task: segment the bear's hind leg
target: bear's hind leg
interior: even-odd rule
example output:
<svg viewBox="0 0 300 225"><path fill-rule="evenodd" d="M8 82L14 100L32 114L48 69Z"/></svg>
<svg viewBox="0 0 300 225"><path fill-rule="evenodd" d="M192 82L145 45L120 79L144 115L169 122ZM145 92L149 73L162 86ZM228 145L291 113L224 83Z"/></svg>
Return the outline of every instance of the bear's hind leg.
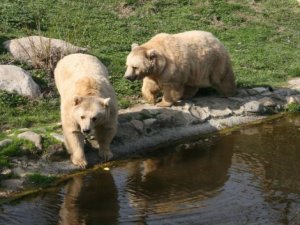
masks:
<svg viewBox="0 0 300 225"><path fill-rule="evenodd" d="M68 151L71 155L71 160L73 164L78 166L82 168L85 168L87 165L87 163L84 152L84 138L82 134L78 132L66 131L64 129L64 137L65 141L64 142L66 147Z"/></svg>
<svg viewBox="0 0 300 225"><path fill-rule="evenodd" d="M116 133L116 129L112 127L96 127L95 130L95 137L98 142L99 146L99 155L104 161L108 161L109 160L113 157L113 153L111 152L110 145L112 140Z"/></svg>
<svg viewBox="0 0 300 225"><path fill-rule="evenodd" d="M155 104L156 100L156 96L160 90L158 84L153 80L147 77L146 76L143 80L142 90L142 94L143 96L146 100L147 101L152 104Z"/></svg>

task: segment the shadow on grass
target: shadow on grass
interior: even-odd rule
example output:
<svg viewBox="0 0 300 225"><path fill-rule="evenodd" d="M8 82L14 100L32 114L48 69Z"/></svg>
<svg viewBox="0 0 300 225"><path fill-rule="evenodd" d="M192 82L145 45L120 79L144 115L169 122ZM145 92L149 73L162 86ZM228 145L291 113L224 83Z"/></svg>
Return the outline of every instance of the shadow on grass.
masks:
<svg viewBox="0 0 300 225"><path fill-rule="evenodd" d="M5 36L1 36L0 34L0 54L3 54L7 52L4 48L3 43L4 42L10 39L11 38L9 38Z"/></svg>

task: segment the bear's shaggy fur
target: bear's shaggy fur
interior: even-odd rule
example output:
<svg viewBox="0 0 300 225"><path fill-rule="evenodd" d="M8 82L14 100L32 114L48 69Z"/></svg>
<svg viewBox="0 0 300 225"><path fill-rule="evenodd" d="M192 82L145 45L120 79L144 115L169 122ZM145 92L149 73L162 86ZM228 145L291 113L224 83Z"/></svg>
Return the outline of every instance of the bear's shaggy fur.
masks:
<svg viewBox="0 0 300 225"><path fill-rule="evenodd" d="M172 34L160 33L147 42L141 45L133 44L132 49L127 58L126 64L127 68L124 77L132 81L138 79L143 79L142 93L145 99L152 103L156 103L156 95L161 89L163 93L162 101L157 106L170 106L180 99L193 97L201 87L212 87L218 90L223 96L227 97L233 95L236 89L234 76L230 60L229 55L221 42L209 32L199 31L190 31L171 35Z"/></svg>
<svg viewBox="0 0 300 225"><path fill-rule="evenodd" d="M106 161L113 156L110 147L111 142L116 133L117 127L117 116L118 116L116 95L108 79L108 73L106 67L94 56L83 54L71 54L60 60L54 72L56 85L61 97L61 119L66 148L71 155L71 159L72 163L83 168L86 167L87 163L84 153L84 134L89 134L92 130L99 145L99 153Z"/></svg>

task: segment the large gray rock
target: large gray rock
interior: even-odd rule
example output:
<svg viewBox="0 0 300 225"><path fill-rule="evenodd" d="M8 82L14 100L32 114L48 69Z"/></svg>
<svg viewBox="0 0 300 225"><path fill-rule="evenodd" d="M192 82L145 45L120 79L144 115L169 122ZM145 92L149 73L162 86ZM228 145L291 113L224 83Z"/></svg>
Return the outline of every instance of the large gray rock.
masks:
<svg viewBox="0 0 300 225"><path fill-rule="evenodd" d="M249 102L245 104L244 103L244 108L245 112L253 113L257 113L260 114L265 112L265 110L263 104L259 103L261 102L255 101L251 101Z"/></svg>
<svg viewBox="0 0 300 225"><path fill-rule="evenodd" d="M54 68L56 64L62 57L73 53L77 53L81 52L82 53L88 50L85 48L78 47L67 42L62 40L40 36L28 36L23 38L8 40L3 43L3 47L9 51L15 59L25 62L36 67L44 67L46 66Z"/></svg>
<svg viewBox="0 0 300 225"><path fill-rule="evenodd" d="M41 150L42 148L42 139L41 135L38 134L34 132L30 131L27 131L18 135L18 138L27 140L33 142L36 147Z"/></svg>
<svg viewBox="0 0 300 225"><path fill-rule="evenodd" d="M0 150L3 146L4 147L10 144L11 142L12 144L12 140L10 139L5 139L1 141L0 142Z"/></svg>
<svg viewBox="0 0 300 225"><path fill-rule="evenodd" d="M12 65L0 65L0 90L4 90L10 92L16 92L21 95L30 97L34 98L39 97L41 93L40 88L33 80L30 73L26 71L19 67Z"/></svg>

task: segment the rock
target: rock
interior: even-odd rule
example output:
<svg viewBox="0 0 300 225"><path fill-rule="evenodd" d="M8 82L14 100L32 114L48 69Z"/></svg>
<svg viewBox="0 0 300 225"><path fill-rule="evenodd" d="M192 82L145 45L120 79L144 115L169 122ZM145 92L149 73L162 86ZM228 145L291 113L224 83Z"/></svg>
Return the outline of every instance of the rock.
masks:
<svg viewBox="0 0 300 225"><path fill-rule="evenodd" d="M3 172L2 170L0 174L4 176L7 176L12 174L12 170L10 169L4 169Z"/></svg>
<svg viewBox="0 0 300 225"><path fill-rule="evenodd" d="M1 186L12 191L21 190L23 187L24 180L22 179L6 179L1 182Z"/></svg>
<svg viewBox="0 0 300 225"><path fill-rule="evenodd" d="M46 63L50 63L50 66L54 68L57 62L63 57L69 54L82 52L82 53L87 51L87 49L75 46L65 41L57 39L49 38L41 36L28 36L23 38L8 40L3 43L3 47L10 52L15 59L25 62L38 68L44 67Z"/></svg>
<svg viewBox="0 0 300 225"><path fill-rule="evenodd" d="M51 133L50 135L57 140L63 143L64 141L64 136L56 133Z"/></svg>
<svg viewBox="0 0 300 225"><path fill-rule="evenodd" d="M268 97L264 97L258 100L258 102L260 102L263 106L268 107L275 107L276 105L276 103L272 98Z"/></svg>
<svg viewBox="0 0 300 225"><path fill-rule="evenodd" d="M36 147L40 150L42 149L42 136L31 131L27 131L22 133L17 136L18 138L27 140L33 142Z"/></svg>
<svg viewBox="0 0 300 225"><path fill-rule="evenodd" d="M240 97L244 97L249 96L249 95L246 89L238 89L237 92L237 96Z"/></svg>
<svg viewBox="0 0 300 225"><path fill-rule="evenodd" d="M0 142L0 148L4 147L10 144L11 142L12 144L12 140L10 139L5 139L1 141Z"/></svg>
<svg viewBox="0 0 300 225"><path fill-rule="evenodd" d="M243 102L245 101L245 98L237 97L229 97L227 98L233 101L240 102L238 103Z"/></svg>
<svg viewBox="0 0 300 225"><path fill-rule="evenodd" d="M144 125L145 124L141 121L137 120L132 120L131 123L136 130L140 133L143 133Z"/></svg>
<svg viewBox="0 0 300 225"><path fill-rule="evenodd" d="M64 149L62 144L54 144L53 146L52 144L42 156L42 159L46 160L57 161L61 161L61 160L66 158L69 157L67 153Z"/></svg>
<svg viewBox="0 0 300 225"><path fill-rule="evenodd" d="M232 111L234 115L238 116L243 114L245 110L244 106L241 106L239 109L235 110Z"/></svg>
<svg viewBox="0 0 300 225"><path fill-rule="evenodd" d="M269 91L269 89L264 87L256 87L254 88L251 89L255 91L259 94L261 94L265 92Z"/></svg>
<svg viewBox="0 0 300 225"><path fill-rule="evenodd" d="M299 105L300 101L300 93L299 95L295 95L286 97L286 100L287 104L296 103L298 103Z"/></svg>
<svg viewBox="0 0 300 225"><path fill-rule="evenodd" d="M297 90L285 88L280 88L282 89L276 89L274 92L274 94L276 94L282 97L284 97L294 95L299 93Z"/></svg>
<svg viewBox="0 0 300 225"><path fill-rule="evenodd" d="M221 110L217 109L214 109L210 110L210 115L214 118L228 117L229 116L233 113L232 112L229 108L226 108Z"/></svg>
<svg viewBox="0 0 300 225"><path fill-rule="evenodd" d="M251 101L249 102L245 104L244 103L244 108L245 112L254 113L258 113L260 114L265 112L263 105L260 102L256 101Z"/></svg>
<svg viewBox="0 0 300 225"><path fill-rule="evenodd" d="M190 112L191 114L202 122L203 122L209 119L210 117L209 108L207 107L201 107L193 106L190 108Z"/></svg>
<svg viewBox="0 0 300 225"><path fill-rule="evenodd" d="M14 92L18 93L20 95L27 96L32 98L36 98L40 96L41 95L41 91L39 86L35 83L31 76L29 72L26 71L19 67L12 65L0 65L0 89L3 90L13 93Z"/></svg>
<svg viewBox="0 0 300 225"><path fill-rule="evenodd" d="M159 120L152 118L148 118L150 119L146 119L143 121L145 125L145 127L150 128Z"/></svg>
<svg viewBox="0 0 300 225"><path fill-rule="evenodd" d="M26 170L23 168L19 166L17 167L12 169L12 172L16 175L20 177L25 177L26 175Z"/></svg>
<svg viewBox="0 0 300 225"><path fill-rule="evenodd" d="M126 122L124 123L120 123L118 129L117 133L113 141L120 142L120 143L124 143L129 140L134 139L139 137L140 135L137 131L133 126L131 122Z"/></svg>

